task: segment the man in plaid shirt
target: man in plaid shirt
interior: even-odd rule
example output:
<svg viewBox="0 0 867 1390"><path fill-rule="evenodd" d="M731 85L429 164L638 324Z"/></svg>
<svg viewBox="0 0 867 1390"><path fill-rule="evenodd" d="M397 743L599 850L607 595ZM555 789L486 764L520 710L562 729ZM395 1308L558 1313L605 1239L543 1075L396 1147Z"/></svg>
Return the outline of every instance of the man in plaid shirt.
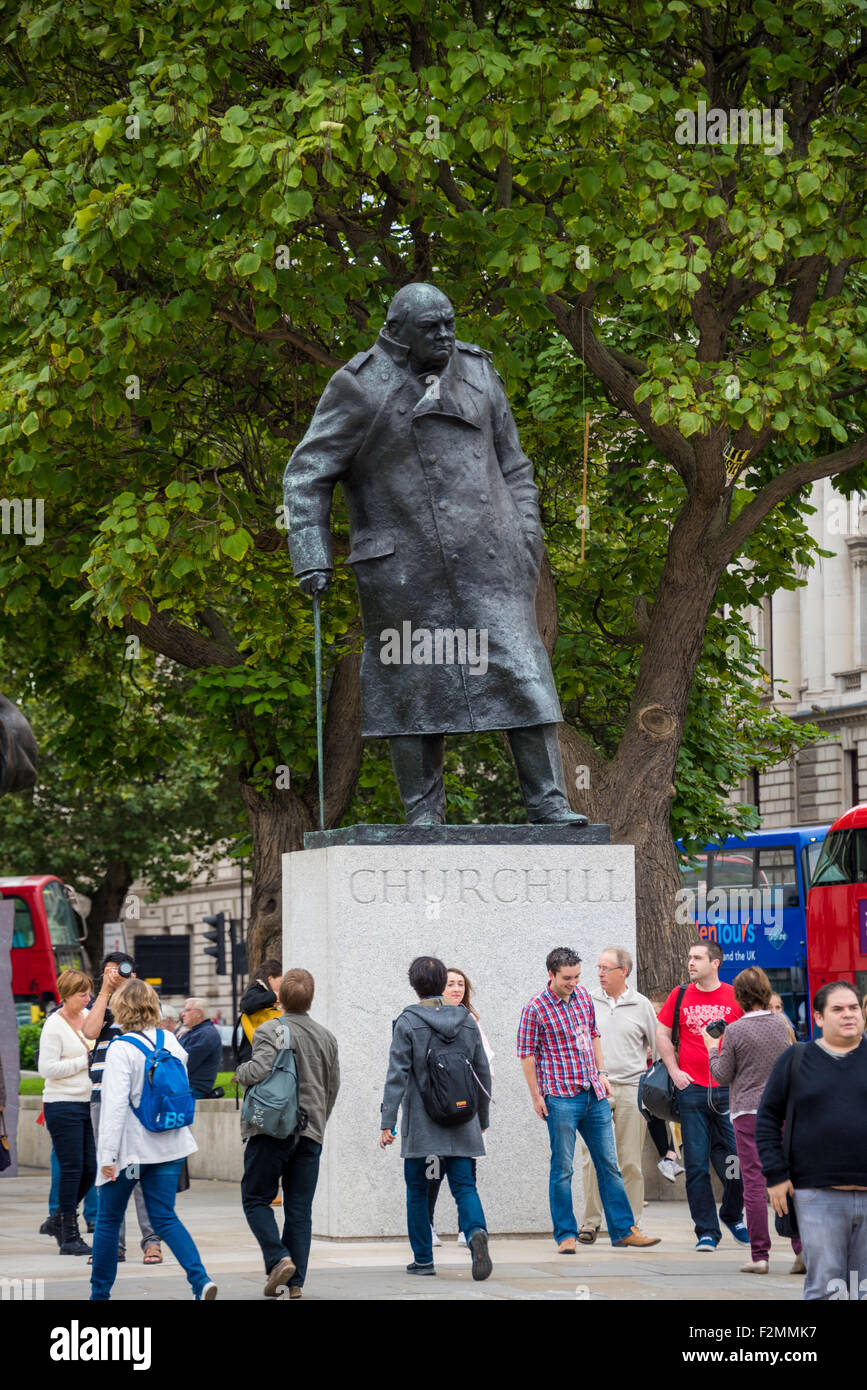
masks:
<svg viewBox="0 0 867 1390"><path fill-rule="evenodd" d="M581 958L566 947L553 949L547 957L548 985L524 1007L518 1031L517 1049L536 1113L547 1122L551 1147L549 1198L555 1237L560 1254L576 1254L577 1230L571 1190L576 1133L580 1133L588 1149L595 1168L609 1236L614 1246L646 1248L659 1243L659 1239L646 1237L637 1229L617 1162L609 1101L610 1090L592 1000L587 990L579 984Z"/></svg>

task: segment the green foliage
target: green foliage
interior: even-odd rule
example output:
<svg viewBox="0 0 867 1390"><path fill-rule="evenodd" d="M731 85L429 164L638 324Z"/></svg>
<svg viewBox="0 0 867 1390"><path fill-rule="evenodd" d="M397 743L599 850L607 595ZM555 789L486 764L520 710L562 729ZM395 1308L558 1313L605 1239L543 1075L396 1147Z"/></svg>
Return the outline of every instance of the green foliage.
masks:
<svg viewBox="0 0 867 1390"><path fill-rule="evenodd" d="M38 1047L44 1020L37 1023L18 1026L19 1060L21 1070L34 1070L36 1054ZM22 1092L25 1085L29 1084L29 1079L25 1078L22 1084Z"/></svg>

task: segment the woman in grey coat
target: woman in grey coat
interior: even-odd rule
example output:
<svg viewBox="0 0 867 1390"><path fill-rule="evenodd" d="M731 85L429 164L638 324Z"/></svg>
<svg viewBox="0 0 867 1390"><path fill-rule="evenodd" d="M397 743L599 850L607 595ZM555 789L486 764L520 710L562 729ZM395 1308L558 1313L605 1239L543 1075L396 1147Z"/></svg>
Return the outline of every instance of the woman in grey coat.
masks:
<svg viewBox="0 0 867 1390"><path fill-rule="evenodd" d="M424 956L411 962L408 978L420 1001L405 1008L394 1026L381 1114L380 1147L391 1145L396 1133L398 1110L402 1106L401 1145L407 1193L407 1225L415 1261L406 1267L409 1274L435 1275L427 1199L427 1180L434 1164L448 1180L473 1259L472 1274L475 1280L485 1279L492 1273L485 1219L472 1171L472 1159L485 1154L483 1135L489 1124L490 1071L478 1026L463 1007L444 1003L442 995L447 983L447 970L442 961ZM427 1052L433 1042L454 1040L472 1069L478 1084L478 1110L469 1122L448 1126L438 1123L427 1113L421 1093L428 1073Z"/></svg>

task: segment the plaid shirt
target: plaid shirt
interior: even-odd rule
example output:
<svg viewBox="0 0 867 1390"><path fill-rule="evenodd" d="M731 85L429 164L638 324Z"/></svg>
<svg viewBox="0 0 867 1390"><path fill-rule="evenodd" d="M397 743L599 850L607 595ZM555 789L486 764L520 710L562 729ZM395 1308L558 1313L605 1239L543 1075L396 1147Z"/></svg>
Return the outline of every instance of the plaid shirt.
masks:
<svg viewBox="0 0 867 1390"><path fill-rule="evenodd" d="M561 1000L547 985L523 1010L517 1036L517 1053L520 1058L532 1056L535 1060L539 1090L542 1096L575 1097L588 1083L598 1099L603 1099L605 1092L598 1072L591 1039L601 1036L596 1024L594 1004L586 988L578 984L568 1001Z"/></svg>

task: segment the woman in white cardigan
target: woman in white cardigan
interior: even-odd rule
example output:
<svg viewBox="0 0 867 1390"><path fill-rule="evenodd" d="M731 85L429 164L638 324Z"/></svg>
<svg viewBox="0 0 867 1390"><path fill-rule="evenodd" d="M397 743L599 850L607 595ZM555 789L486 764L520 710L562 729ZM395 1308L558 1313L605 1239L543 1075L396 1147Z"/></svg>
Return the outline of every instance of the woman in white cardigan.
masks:
<svg viewBox="0 0 867 1390"><path fill-rule="evenodd" d="M173 1210L183 1158L198 1150L189 1125L156 1133L144 1127L132 1109L141 1102L147 1061L138 1046L117 1036L107 1050L103 1074L98 1149L99 1206L93 1245L91 1301L108 1301L116 1275L119 1234L134 1183L140 1181L151 1221L158 1237L166 1242L184 1269L196 1300L214 1300L218 1288L208 1277L192 1238ZM160 1020L160 1005L155 991L142 980L132 979L112 997L112 1013L124 1033L136 1034L155 1047ZM186 1052L171 1033L162 1029L162 1046L186 1065Z"/></svg>
<svg viewBox="0 0 867 1390"><path fill-rule="evenodd" d="M82 1027L93 990L92 981L83 971L68 969L61 973L57 982L62 1005L44 1022L39 1045L39 1072L46 1079L43 1094L45 1120L60 1167L59 1202L60 1233L57 1237L61 1255L89 1255L92 1249L81 1238L78 1227L77 1206L93 1185L96 1169L96 1156L90 1117L91 1083L88 1070L89 1052L93 1044L83 1037Z"/></svg>

